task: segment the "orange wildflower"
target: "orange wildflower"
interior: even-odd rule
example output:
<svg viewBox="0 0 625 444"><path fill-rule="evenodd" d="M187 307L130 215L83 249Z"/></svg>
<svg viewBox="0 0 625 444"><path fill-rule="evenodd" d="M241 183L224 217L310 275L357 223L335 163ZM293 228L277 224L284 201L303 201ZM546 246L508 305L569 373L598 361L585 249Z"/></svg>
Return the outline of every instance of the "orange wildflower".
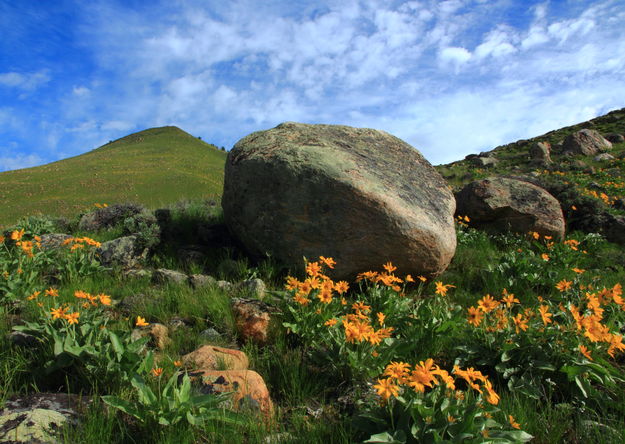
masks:
<svg viewBox="0 0 625 444"><path fill-rule="evenodd" d="M377 379L378 383L372 387L376 389L378 395L381 396L384 401L387 401L390 397L394 397L398 396L399 392L399 386L394 383L390 378L385 379Z"/></svg>
<svg viewBox="0 0 625 444"><path fill-rule="evenodd" d="M331 269L333 269L336 264L336 262L331 257L327 258L323 256L319 256L319 261L323 263Z"/></svg>
<svg viewBox="0 0 625 444"><path fill-rule="evenodd" d="M450 284L444 284L440 281L439 281L435 283L436 287L435 293L440 295L445 297L449 288L455 288L455 286Z"/></svg>
<svg viewBox="0 0 625 444"><path fill-rule="evenodd" d="M566 291L570 289L572 285L572 281L568 281L564 279L557 283L555 287L561 292L562 292Z"/></svg>
<svg viewBox="0 0 625 444"><path fill-rule="evenodd" d="M72 312L74 313L66 314L64 317L70 325L71 324L76 324L78 323L78 319L80 315L80 313L78 312Z"/></svg>
<svg viewBox="0 0 625 444"><path fill-rule="evenodd" d="M159 367L160 368L155 368L151 370L152 375L155 377L160 377L162 375L163 371L163 369Z"/></svg>
<svg viewBox="0 0 625 444"><path fill-rule="evenodd" d="M484 313L479 309L472 306L473 307L469 307L468 312L468 322L476 327L479 326L484 316Z"/></svg>
<svg viewBox="0 0 625 444"><path fill-rule="evenodd" d="M324 325L325 326L331 327L337 324L337 320L333 318L334 319L330 319L325 322Z"/></svg>
<svg viewBox="0 0 625 444"><path fill-rule="evenodd" d="M520 429L520 425L519 423L515 421L515 419L512 415L508 415L508 419L511 426L516 429Z"/></svg>
<svg viewBox="0 0 625 444"><path fill-rule="evenodd" d="M314 277L315 276L319 275L321 271L321 267L318 262L311 262L307 264L306 269L307 274Z"/></svg>
<svg viewBox="0 0 625 444"><path fill-rule="evenodd" d="M136 323L134 324L138 327L143 327L149 325L148 321L147 323L145 319L146 318L140 317L142 316L137 316Z"/></svg>
<svg viewBox="0 0 625 444"><path fill-rule="evenodd" d="M348 291L349 287L348 283L345 281L339 281L334 285L334 289L337 293L342 294L346 293Z"/></svg>
<svg viewBox="0 0 625 444"><path fill-rule="evenodd" d="M500 303L494 299L491 295L488 294L478 301L478 306L484 313L488 313L498 307Z"/></svg>
<svg viewBox="0 0 625 444"><path fill-rule="evenodd" d="M549 312L549 306L545 305L541 305L539 308L539 312L543 322L545 326L546 325L553 322L550 318L554 315L553 314Z"/></svg>
<svg viewBox="0 0 625 444"><path fill-rule="evenodd" d="M589 350L583 345L579 345L579 349L580 353L584 356L589 360L592 361L593 359Z"/></svg>

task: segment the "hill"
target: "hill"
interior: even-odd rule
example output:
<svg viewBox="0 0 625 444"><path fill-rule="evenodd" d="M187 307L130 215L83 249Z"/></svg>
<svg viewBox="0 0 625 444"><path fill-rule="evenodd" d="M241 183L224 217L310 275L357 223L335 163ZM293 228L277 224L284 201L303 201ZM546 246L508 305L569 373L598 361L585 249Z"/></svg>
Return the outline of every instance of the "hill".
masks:
<svg viewBox="0 0 625 444"><path fill-rule="evenodd" d="M596 161L591 157L566 155L561 150L561 144L567 136L582 129L593 129L604 135L611 133L625 134L625 107L581 123L548 132L542 135L529 139L525 139L497 147L491 151L465 157L465 159L435 167L456 190L471 181L493 175L501 175L512 174L516 175L531 174L535 176L539 176L566 171L580 170L593 168L597 170L608 168L618 168L611 173L625 178L625 171L620 168L622 162ZM552 145L551 156L553 163L547 168L538 168L531 161L529 150L537 142L548 142ZM625 151L625 143L616 143L610 153L616 158ZM496 160L493 164L487 165L480 161L481 158L492 158Z"/></svg>
<svg viewBox="0 0 625 444"><path fill-rule="evenodd" d="M41 166L0 173L0 226L13 223L21 217L38 214L54 214L60 216L72 216L96 203L105 203L133 201L152 208L183 199L217 198L221 195L223 183L223 170L226 154L215 146L204 142L176 127L169 126L149 129L118 139L87 153Z"/></svg>

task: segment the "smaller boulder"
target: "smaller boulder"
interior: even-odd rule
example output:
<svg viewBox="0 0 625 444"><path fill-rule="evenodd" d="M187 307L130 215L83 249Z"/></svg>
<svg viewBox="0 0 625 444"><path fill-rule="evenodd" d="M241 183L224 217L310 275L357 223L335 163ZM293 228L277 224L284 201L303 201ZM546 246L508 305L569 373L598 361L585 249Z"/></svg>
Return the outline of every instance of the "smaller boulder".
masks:
<svg viewBox="0 0 625 444"><path fill-rule="evenodd" d="M250 370L208 370L190 373L191 377L201 377L203 385L202 392L209 393L218 393L233 392L232 407L236 410L240 410L263 414L268 420L273 413L273 404L267 387L262 377L254 371Z"/></svg>
<svg viewBox="0 0 625 444"><path fill-rule="evenodd" d="M50 234L43 234L41 237L41 248L44 250L48 250L57 249L63 246L63 242L74 237L68 234L56 233Z"/></svg>
<svg viewBox="0 0 625 444"><path fill-rule="evenodd" d="M150 336L150 344L163 351L171 341L168 328L164 325L159 323L150 323L148 326L135 328L131 333L131 340L135 341L142 338Z"/></svg>
<svg viewBox="0 0 625 444"><path fill-rule="evenodd" d="M583 129L567 136L563 144L563 148L565 152L569 152L573 154L594 155L600 152L608 150L612 148L612 144L602 136L595 130L587 129Z"/></svg>
<svg viewBox="0 0 625 444"><path fill-rule="evenodd" d="M471 161L474 166L478 167L487 168L496 166L499 162L499 160L493 157L487 156L485 157L480 156L473 158Z"/></svg>
<svg viewBox="0 0 625 444"><path fill-rule="evenodd" d="M240 282L236 287L239 292L246 296L257 299L261 299L265 296L266 286L264 282L261 279L256 278L250 279Z"/></svg>
<svg viewBox="0 0 625 444"><path fill-rule="evenodd" d="M124 277L132 279L147 279L151 280L152 278L153 273L151 270L145 269L131 269L129 270L125 270L123 274Z"/></svg>
<svg viewBox="0 0 625 444"><path fill-rule="evenodd" d="M216 286L217 280L213 277L208 275L198 274L194 274L189 276L189 284L195 289L204 288L209 287Z"/></svg>
<svg viewBox="0 0 625 444"><path fill-rule="evenodd" d="M137 236L132 235L122 237L102 243L96 252L101 264L106 267L113 266L120 266L124 268L132 268L137 266L146 259L148 250L140 247Z"/></svg>
<svg viewBox="0 0 625 444"><path fill-rule="evenodd" d="M80 220L78 226L81 231L98 231L103 229L110 228L122 222L127 218L136 216L144 212L144 208L139 205L130 203L128 204L117 204L102 208L99 208L94 211L84 214Z"/></svg>
<svg viewBox="0 0 625 444"><path fill-rule="evenodd" d="M232 305L237 331L243 342L250 340L260 345L266 344L268 339L271 319L271 315L277 312L275 308L259 300L238 298L232 298Z"/></svg>
<svg viewBox="0 0 625 444"><path fill-rule="evenodd" d="M180 284L188 282L188 276L184 273L178 271L161 268L154 271L152 280L156 283L161 284Z"/></svg>
<svg viewBox="0 0 625 444"><path fill-rule="evenodd" d="M606 239L611 242L621 245L625 245L625 216L617 215L613 215L606 212L604 216L604 222L602 228L602 232Z"/></svg>
<svg viewBox="0 0 625 444"><path fill-rule="evenodd" d="M244 352L212 345L205 345L188 354L182 356L182 361L186 368L190 368L206 370L246 370L249 366L249 360Z"/></svg>
<svg viewBox="0 0 625 444"><path fill-rule="evenodd" d="M625 138L622 134L614 133L610 133L605 136L605 139L614 144L624 143L625 142Z"/></svg>
<svg viewBox="0 0 625 444"><path fill-rule="evenodd" d="M600 154L599 154L594 157L594 161L598 161L596 162L603 161L614 160L615 158L614 156L608 153L602 153Z"/></svg>
<svg viewBox="0 0 625 444"><path fill-rule="evenodd" d="M456 194L458 215L467 216L471 219L471 226L493 232L501 233L510 231L520 233L534 231L540 234L562 239L565 232L565 221L559 202L545 190L531 183L516 179L500 177L492 177L472 182Z"/></svg>
<svg viewBox="0 0 625 444"><path fill-rule="evenodd" d="M531 159L531 163L535 165L542 166L546 166L552 163L550 155L551 150L551 146L549 142L538 142L531 145L529 152Z"/></svg>

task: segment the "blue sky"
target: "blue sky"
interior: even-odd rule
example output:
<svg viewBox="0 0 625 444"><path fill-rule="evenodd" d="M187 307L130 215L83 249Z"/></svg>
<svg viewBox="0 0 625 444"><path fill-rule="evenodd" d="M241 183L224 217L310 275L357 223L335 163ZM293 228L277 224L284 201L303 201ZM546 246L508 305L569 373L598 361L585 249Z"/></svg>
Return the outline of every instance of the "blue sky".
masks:
<svg viewBox="0 0 625 444"><path fill-rule="evenodd" d="M38 165L83 153L124 135L154 126L175 125L206 141L228 148L250 132L271 128L284 121L341 124L385 130L415 146L434 164L445 163L519 139L531 137L625 106L625 3L621 0L569 0L551 1L497 0L421 0L417 1L367 0L314 1L264 0L70 1L0 0L0 171Z"/></svg>

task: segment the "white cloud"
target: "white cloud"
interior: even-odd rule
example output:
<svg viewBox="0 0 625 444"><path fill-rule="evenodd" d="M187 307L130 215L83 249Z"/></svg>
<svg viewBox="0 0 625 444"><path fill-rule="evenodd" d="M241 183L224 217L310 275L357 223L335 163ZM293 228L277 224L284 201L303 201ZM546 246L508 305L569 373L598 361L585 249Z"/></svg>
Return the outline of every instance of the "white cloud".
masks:
<svg viewBox="0 0 625 444"><path fill-rule="evenodd" d="M28 73L10 72L0 73L0 86L3 86L25 91L33 91L49 82L51 79L46 69L33 73Z"/></svg>
<svg viewBox="0 0 625 444"><path fill-rule="evenodd" d="M31 167L39 165L43 163L43 160L38 156L33 154L25 155L15 153L14 155L8 156L4 155L0 155L0 171L7 171Z"/></svg>
<svg viewBox="0 0 625 444"><path fill-rule="evenodd" d="M467 49L460 47L446 47L441 50L439 54L439 58L442 62L443 66L451 64L456 70L471 59L471 53Z"/></svg>

